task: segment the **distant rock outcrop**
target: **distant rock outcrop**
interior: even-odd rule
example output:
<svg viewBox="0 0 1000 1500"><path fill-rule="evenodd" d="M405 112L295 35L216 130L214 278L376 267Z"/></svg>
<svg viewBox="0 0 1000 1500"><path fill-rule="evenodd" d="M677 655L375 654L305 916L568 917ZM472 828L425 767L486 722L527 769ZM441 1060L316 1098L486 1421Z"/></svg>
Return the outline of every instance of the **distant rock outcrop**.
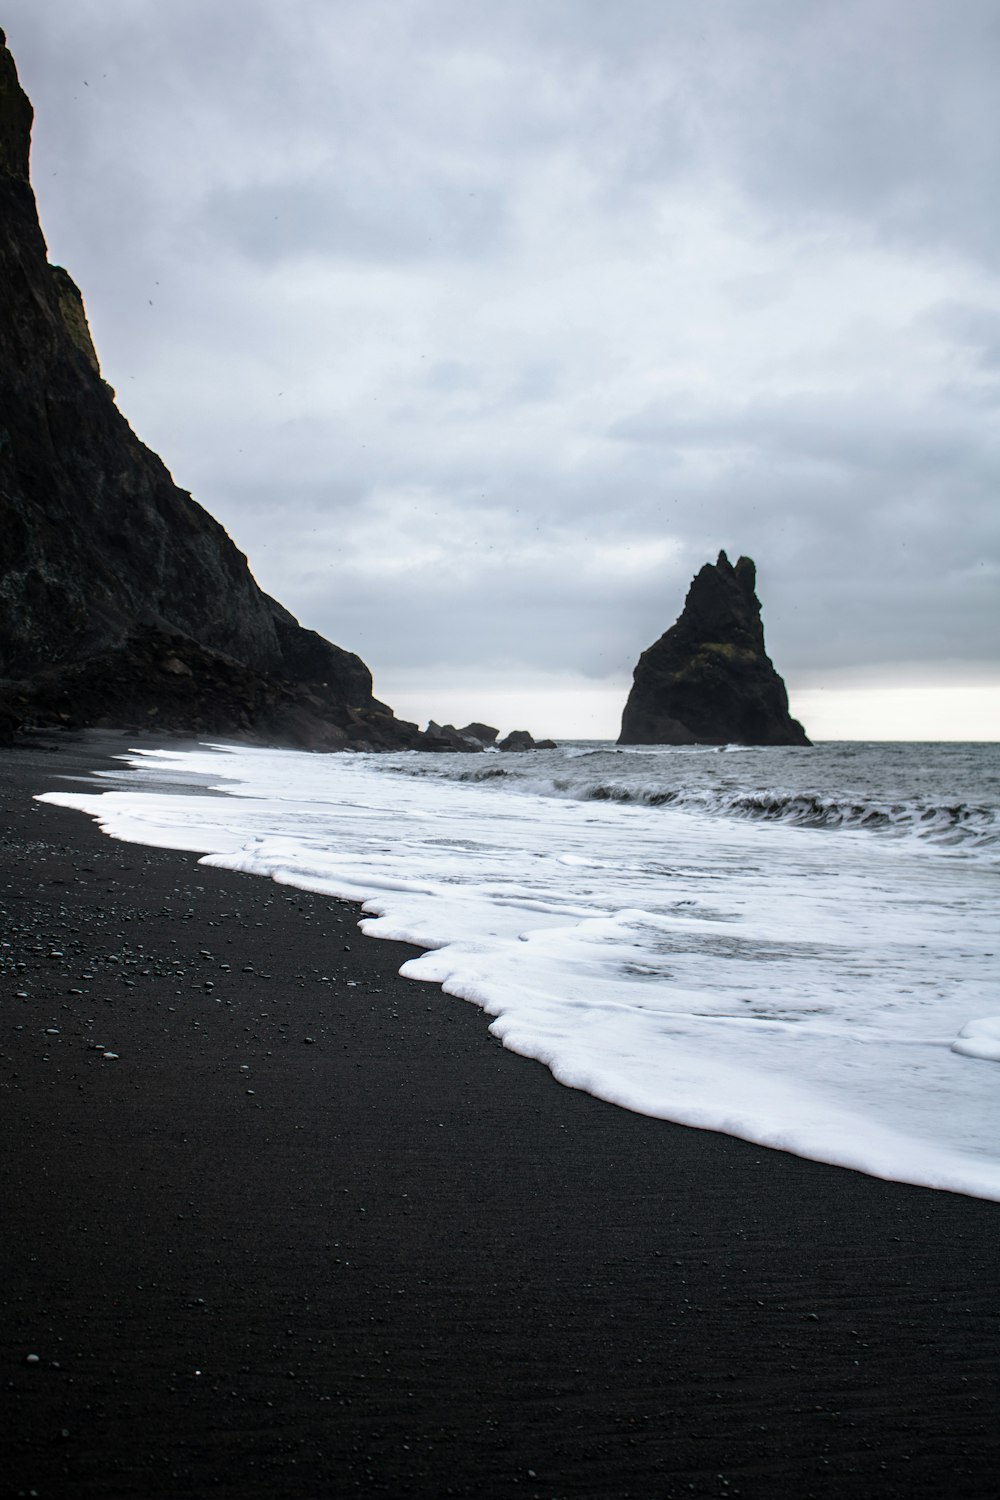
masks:
<svg viewBox="0 0 1000 1500"><path fill-rule="evenodd" d="M556 742L549 739L535 741L529 732L521 730L516 730L510 732L499 744L498 748L502 751L509 752L517 752L540 749L544 750L557 748Z"/></svg>
<svg viewBox="0 0 1000 1500"><path fill-rule="evenodd" d="M458 730L459 734L464 738L474 740L485 748L494 745L498 737L499 730L479 722L474 721Z"/></svg>
<svg viewBox="0 0 1000 1500"><path fill-rule="evenodd" d="M0 733L34 722L107 723L247 735L317 748L393 748L422 745L422 735L373 698L370 672L359 658L301 627L291 614L257 587L242 556L220 525L173 482L162 462L135 437L100 372L80 293L66 271L50 265L28 176L32 109L0 30Z"/></svg>
<svg viewBox="0 0 1000 1500"><path fill-rule="evenodd" d="M500 731L480 723L472 723L458 730L451 724L441 725L432 720L427 725L421 748L436 751L479 752L493 747ZM555 742L550 740L535 741L528 731L516 730L511 732L494 747L499 750L509 752L557 748Z"/></svg>
<svg viewBox="0 0 1000 1500"><path fill-rule="evenodd" d="M733 568L723 550L714 565L706 564L692 581L682 613L676 623L640 657L624 713L618 744L688 744L809 745L802 726L789 715L786 688L766 653L760 605L755 592L755 564L742 556Z"/></svg>
<svg viewBox="0 0 1000 1500"><path fill-rule="evenodd" d="M424 733L424 743L422 748L433 751L446 752L476 753L482 751L484 747L479 741L468 736L451 724L440 725L436 721L430 720Z"/></svg>

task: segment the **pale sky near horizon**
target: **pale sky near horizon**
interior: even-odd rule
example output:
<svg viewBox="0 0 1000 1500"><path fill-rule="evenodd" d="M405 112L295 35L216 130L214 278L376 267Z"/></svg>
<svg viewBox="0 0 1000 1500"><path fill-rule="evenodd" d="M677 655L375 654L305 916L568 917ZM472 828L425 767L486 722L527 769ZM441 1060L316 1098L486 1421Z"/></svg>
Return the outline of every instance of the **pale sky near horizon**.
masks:
<svg viewBox="0 0 1000 1500"><path fill-rule="evenodd" d="M49 250L82 287L103 369L130 424L246 551L257 580L308 625L366 659L380 695L404 717L486 721L558 736L615 736L636 657L677 618L691 576L720 550L755 557L769 652L813 738L1000 738L1000 196L1000 3L996 0L715 0L505 0L289 0L7 0L2 23L36 116L31 170Z"/></svg>

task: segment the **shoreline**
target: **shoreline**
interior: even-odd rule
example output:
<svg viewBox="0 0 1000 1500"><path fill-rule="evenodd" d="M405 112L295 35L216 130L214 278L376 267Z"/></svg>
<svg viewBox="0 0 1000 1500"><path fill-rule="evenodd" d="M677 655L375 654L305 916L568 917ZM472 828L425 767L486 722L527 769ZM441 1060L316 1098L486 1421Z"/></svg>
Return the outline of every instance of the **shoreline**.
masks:
<svg viewBox="0 0 1000 1500"><path fill-rule="evenodd" d="M0 1257L8 1412L3 1494L106 1496L366 1494L571 1497L992 1495L996 1485L1000 1204L885 1181L624 1111L557 1084L545 1068L501 1048L474 1007L396 973L416 949L361 936L352 904L197 864L196 856L112 841L83 815L30 800L65 776L84 776L137 737L90 734L0 752L8 854L4 885L3 1062L6 1233Z"/></svg>

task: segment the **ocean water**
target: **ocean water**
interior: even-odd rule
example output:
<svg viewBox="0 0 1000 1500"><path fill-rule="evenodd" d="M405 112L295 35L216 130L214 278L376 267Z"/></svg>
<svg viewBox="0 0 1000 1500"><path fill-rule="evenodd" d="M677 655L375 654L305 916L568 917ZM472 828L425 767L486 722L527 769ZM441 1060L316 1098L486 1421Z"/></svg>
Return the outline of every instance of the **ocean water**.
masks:
<svg viewBox="0 0 1000 1500"><path fill-rule="evenodd" d="M94 791L49 793L42 800L84 810L115 838L198 852L205 862L364 903L363 932L425 947L401 972L477 1004L507 1048L545 1063L560 1082L632 1111L713 1130L886 1178L1000 1200L1000 920L1000 745L827 744L807 749L635 748L583 743L519 755L320 755L230 746L133 752Z"/></svg>

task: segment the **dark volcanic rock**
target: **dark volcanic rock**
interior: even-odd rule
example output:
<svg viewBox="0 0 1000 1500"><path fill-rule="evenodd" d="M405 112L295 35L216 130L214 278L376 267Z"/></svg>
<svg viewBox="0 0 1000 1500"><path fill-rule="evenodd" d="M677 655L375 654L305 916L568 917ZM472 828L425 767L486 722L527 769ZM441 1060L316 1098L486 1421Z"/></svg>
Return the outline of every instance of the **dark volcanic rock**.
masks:
<svg viewBox="0 0 1000 1500"><path fill-rule="evenodd" d="M803 727L789 715L786 688L766 653L759 604L755 591L755 563L743 556L733 568L723 550L715 565L706 564L692 581L680 619L639 659L623 717L619 744L688 744L809 745Z"/></svg>
<svg viewBox="0 0 1000 1500"><path fill-rule="evenodd" d="M509 752L517 752L530 750L536 748L536 744L532 736L529 732L521 730L513 730L499 744L498 748L502 751Z"/></svg>
<svg viewBox="0 0 1000 1500"><path fill-rule="evenodd" d="M440 725L430 719L426 729L422 748L440 752L455 752L472 753L481 752L484 746L478 741L469 738L452 724Z"/></svg>
<svg viewBox="0 0 1000 1500"><path fill-rule="evenodd" d="M114 391L102 380L80 293L67 272L49 264L28 174L32 110L0 31L0 733L16 722L151 723L212 732L247 732L304 746L419 747L421 735L373 698L370 672L358 657L303 629L286 610L257 587L242 556L220 525L175 484L161 461L137 439L115 405Z"/></svg>
<svg viewBox="0 0 1000 1500"><path fill-rule="evenodd" d="M507 752L518 752L533 749L535 741L528 731L514 730L509 733L498 745L499 750Z"/></svg>
<svg viewBox="0 0 1000 1500"><path fill-rule="evenodd" d="M509 752L518 752L532 750L545 750L557 748L556 742L550 739L544 739L536 741L528 731L516 730L510 732L499 744L497 748L502 751Z"/></svg>
<svg viewBox="0 0 1000 1500"><path fill-rule="evenodd" d="M463 738L477 740L483 747L495 745L499 733L497 729L479 722L475 720L457 731Z"/></svg>

